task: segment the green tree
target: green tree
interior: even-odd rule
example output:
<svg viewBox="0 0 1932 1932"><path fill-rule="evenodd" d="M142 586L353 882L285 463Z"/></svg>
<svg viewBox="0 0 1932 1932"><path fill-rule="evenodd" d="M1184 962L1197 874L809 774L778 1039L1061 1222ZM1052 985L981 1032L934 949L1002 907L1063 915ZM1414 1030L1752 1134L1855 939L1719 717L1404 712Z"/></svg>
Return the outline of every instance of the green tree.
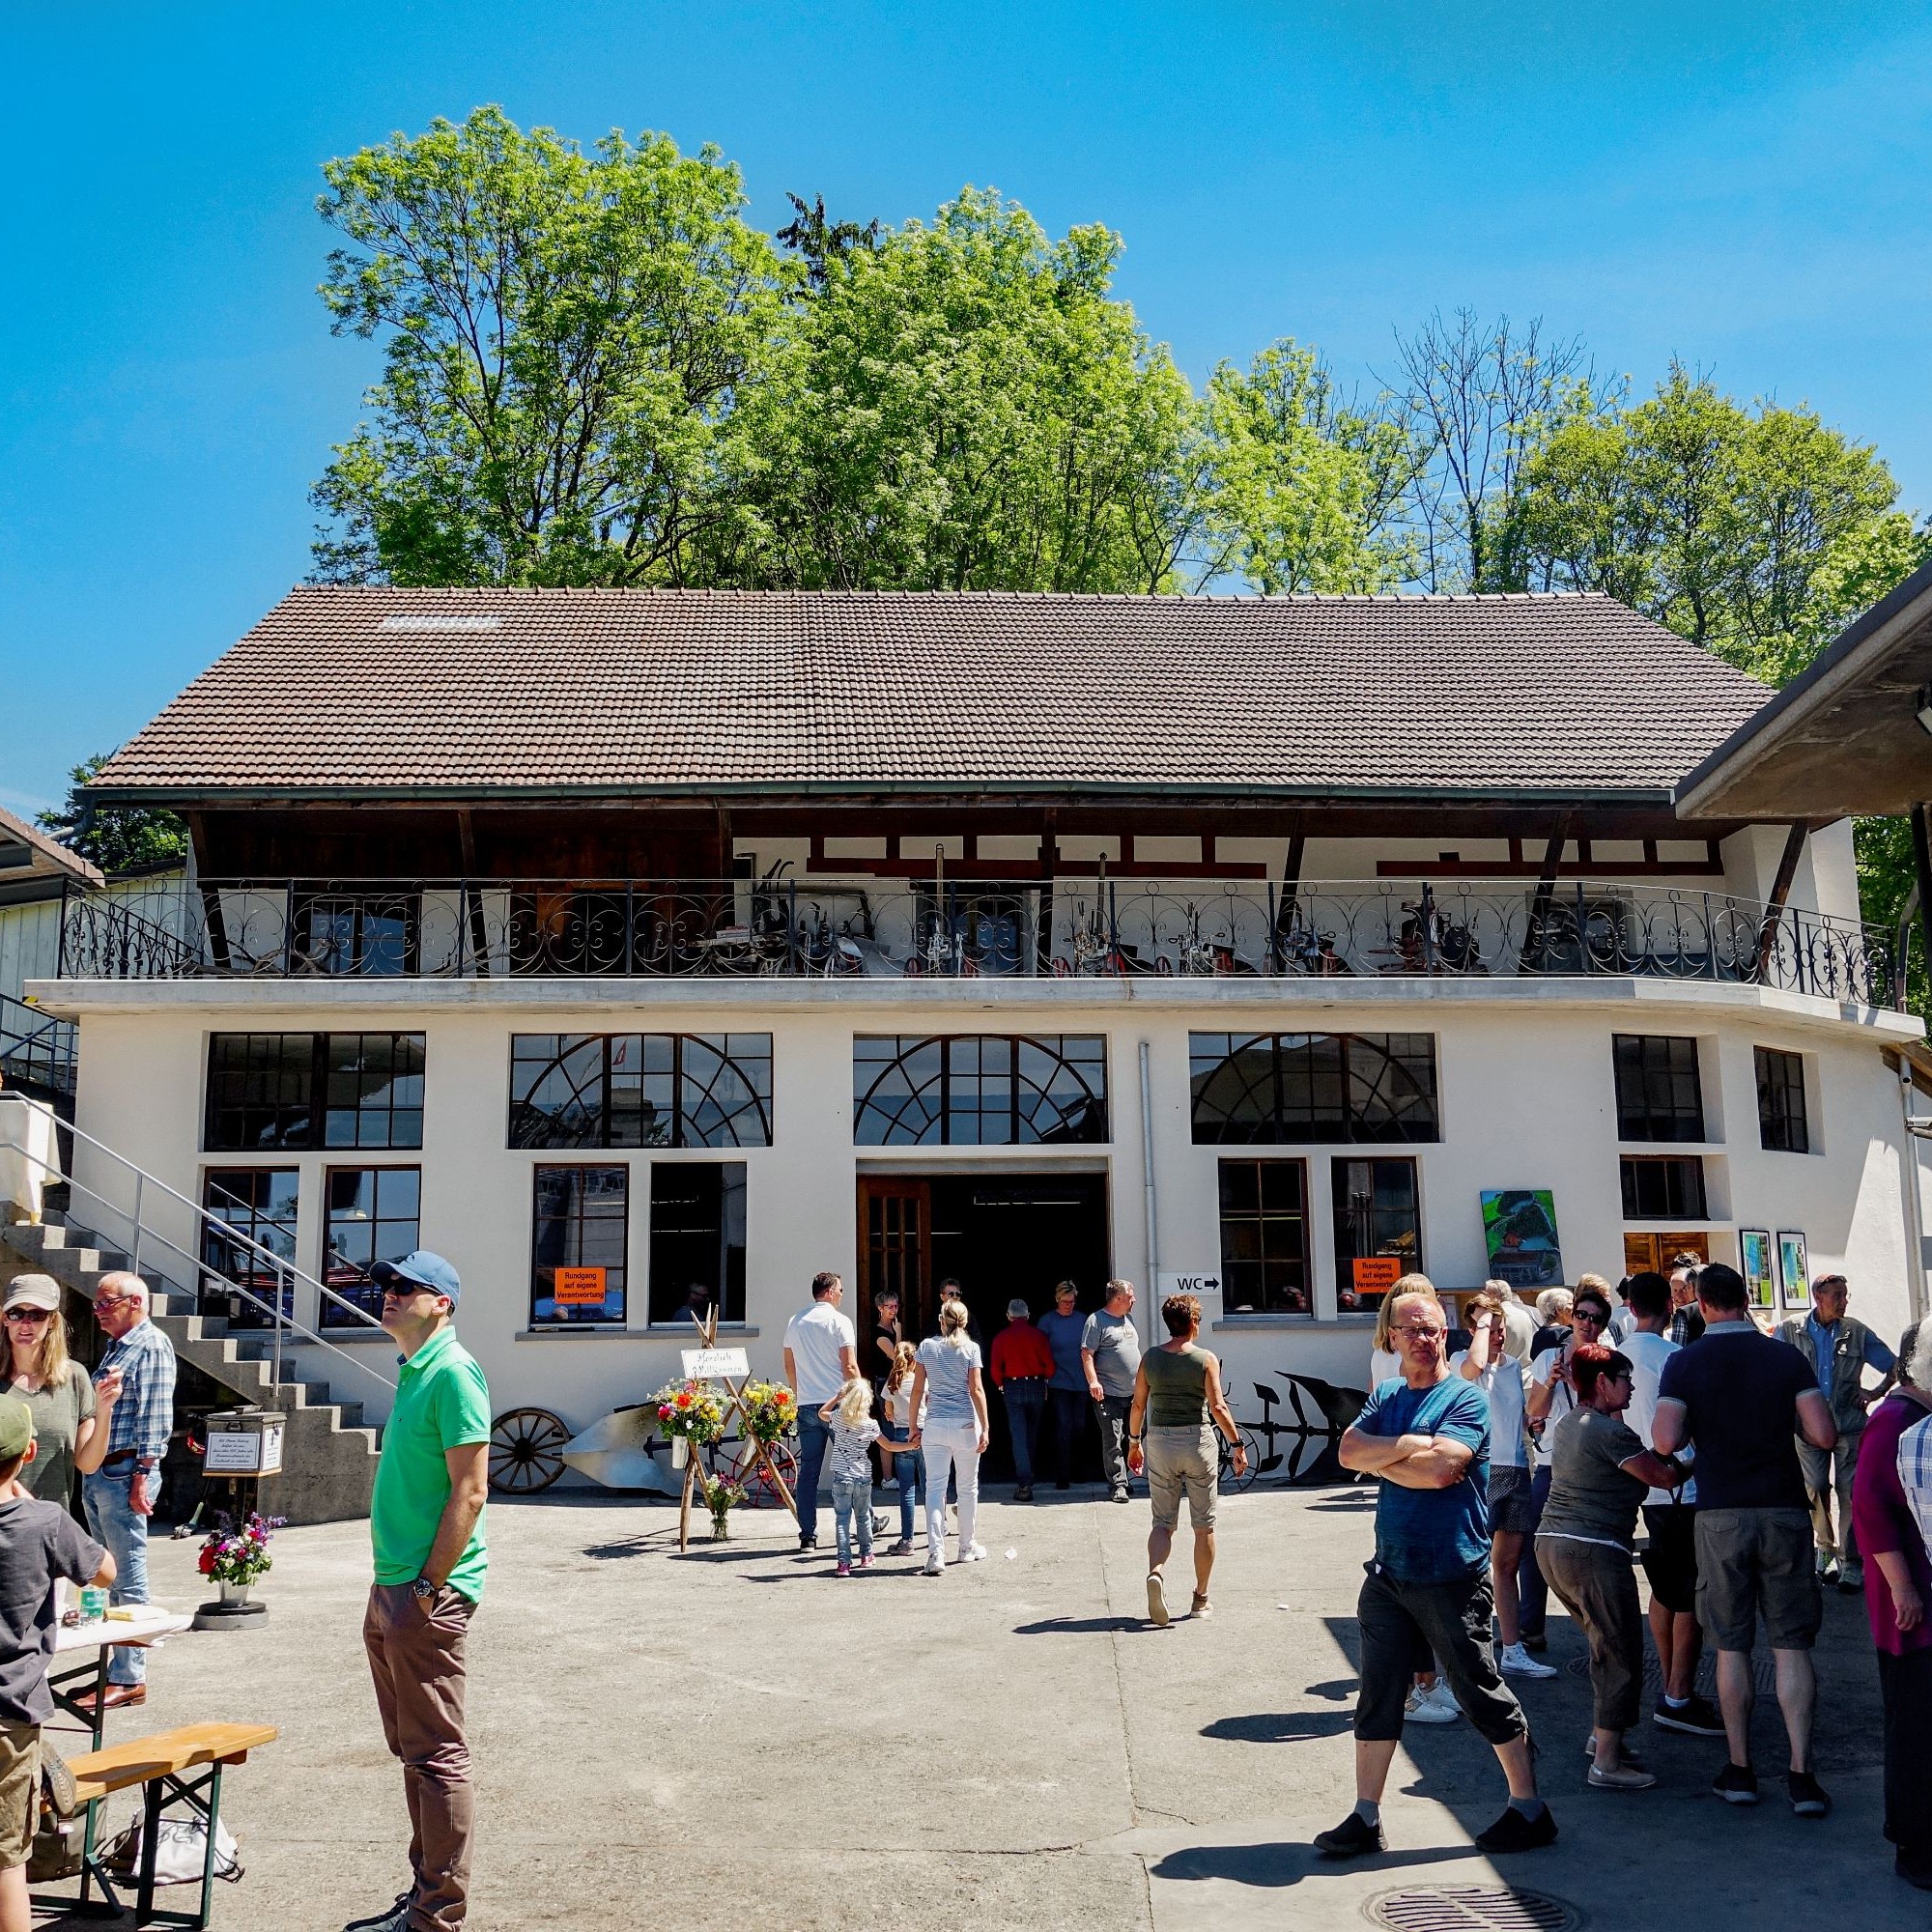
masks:
<svg viewBox="0 0 1932 1932"><path fill-rule="evenodd" d="M187 829L178 815L158 808L98 804L88 795L87 786L114 753L110 752L94 755L70 771L71 787L63 809L40 812L37 826L106 872L113 873L153 867L185 864L190 850Z"/></svg>
<svg viewBox="0 0 1932 1932"><path fill-rule="evenodd" d="M881 223L875 218L864 224L847 220L834 221L828 218L822 194L809 204L796 193L786 192L796 213L792 222L776 233L775 241L803 259L812 289L822 288L828 278L831 264L846 259L856 250L875 251L879 242Z"/></svg>
<svg viewBox="0 0 1932 1932"><path fill-rule="evenodd" d="M787 286L802 272L740 217L746 198L739 171L709 147L690 157L664 134L610 135L588 155L545 128L522 132L497 107L480 107L460 127L446 122L327 164L319 213L346 241L330 254L322 292L335 331L384 341L385 374L366 398L371 419L339 446L313 497L330 521L316 542L317 574L328 580L404 583L673 584L704 581L711 534L730 510L723 489L736 403L773 355Z"/></svg>
<svg viewBox="0 0 1932 1932"><path fill-rule="evenodd" d="M1263 593L1326 592L1368 593L1391 589L1413 575L1418 560L1415 539L1395 522L1398 505L1416 478L1419 451L1407 426L1379 410L1362 410L1338 398L1331 373L1317 352L1285 338L1262 352L1244 373L1224 361L1209 380L1205 409L1211 476L1207 527L1220 547L1214 563L1237 568Z"/></svg>
<svg viewBox="0 0 1932 1932"><path fill-rule="evenodd" d="M1151 591L1178 586L1183 555L1200 531L1199 406L1165 348L1150 345L1129 305L1109 293L1122 243L1103 226L1077 227L1054 242L1021 206L969 186L928 224L912 220L867 246L825 252L817 294L797 307L774 377L739 402L740 519L720 572L752 583L875 588Z"/></svg>

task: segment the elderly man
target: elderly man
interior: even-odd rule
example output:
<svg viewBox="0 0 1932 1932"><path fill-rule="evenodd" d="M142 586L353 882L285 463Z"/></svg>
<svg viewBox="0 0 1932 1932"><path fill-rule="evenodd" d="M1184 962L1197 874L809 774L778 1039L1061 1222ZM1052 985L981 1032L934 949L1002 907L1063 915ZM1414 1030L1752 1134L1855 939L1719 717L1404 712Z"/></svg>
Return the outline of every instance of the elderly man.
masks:
<svg viewBox="0 0 1932 1932"><path fill-rule="evenodd" d="M1816 1448L1831 1449L1836 1433L1809 1358L1784 1342L1762 1334L1751 1319L1745 1280L1725 1264L1700 1268L1696 1286L1706 1331L1695 1346L1683 1348L1662 1364L1651 1430L1655 1451L1668 1458L1688 1442L1695 1444L1697 1495L1694 1529L1699 1621L1718 1653L1718 1688L1730 1758L1712 1785L1715 1795L1734 1805L1755 1805L1760 1794L1750 1756L1750 1724L1755 1696L1750 1658L1761 1622L1773 1650L1777 1698L1789 1742L1788 1794L1794 1814L1822 1818L1832 1804L1811 1768L1816 1682L1811 1653L1824 1615L1819 1583L1809 1559L1809 1524L1793 1430Z"/></svg>
<svg viewBox="0 0 1932 1932"><path fill-rule="evenodd" d="M1520 1707L1496 1668L1492 1646L1487 1483L1490 1443L1489 1403L1480 1385L1449 1372L1446 1353L1448 1321L1428 1278L1411 1274L1396 1284L1389 1326L1401 1363L1401 1378L1381 1383L1340 1441L1341 1464L1378 1477L1375 1551L1359 1599L1360 1682L1354 1720L1357 1804L1339 1826L1315 1837L1316 1848L1335 1860L1385 1850L1379 1804L1403 1728L1405 1701L1417 1660L1433 1653L1463 1712L1495 1751L1509 1784L1509 1806L1475 1841L1491 1856L1547 1847L1558 1835L1555 1821L1538 1795L1527 1724Z"/></svg>
<svg viewBox="0 0 1932 1932"><path fill-rule="evenodd" d="M1103 1306L1089 1317L1081 1336L1081 1359L1088 1389L1100 1422L1103 1469L1116 1504L1129 1501L1129 1473L1126 1455L1130 1412L1141 1361L1140 1340L1131 1319L1136 1291L1130 1281L1109 1280Z"/></svg>
<svg viewBox="0 0 1932 1932"><path fill-rule="evenodd" d="M785 1376L796 1399L800 1450L796 1495L801 1550L816 1548L817 1492L831 1432L819 1411L839 1394L846 1382L860 1376L854 1324L840 1310L843 1294L842 1277L830 1270L818 1273L811 1282L811 1305L792 1317L784 1333L782 1355Z"/></svg>
<svg viewBox="0 0 1932 1932"><path fill-rule="evenodd" d="M1046 1404L1048 1383L1055 1370L1054 1353L1044 1334L1033 1324L1028 1301L1016 1297L1008 1304L1008 1324L994 1339L990 1350L989 1376L1005 1402L1012 1449L1016 1501L1032 1501L1034 1494L1034 1452Z"/></svg>
<svg viewBox="0 0 1932 1932"><path fill-rule="evenodd" d="M114 1271L101 1276L95 1293L94 1314L109 1343L94 1374L97 1386L106 1376L119 1376L119 1397L112 1406L106 1449L99 1469L83 1479L83 1503L91 1535L112 1554L118 1571L111 1597L114 1605L148 1603L147 1528L159 1495L161 1464L172 1434L176 1365L172 1345L149 1318L150 1294L146 1282L129 1271ZM103 1704L108 1710L145 1702L146 1651L133 1645L113 1648Z"/></svg>
<svg viewBox="0 0 1932 1932"><path fill-rule="evenodd" d="M458 1342L451 1323L462 1289L457 1269L438 1254L418 1250L394 1263L378 1262L369 1274L383 1293L381 1323L400 1349L398 1388L382 1442L370 1518L375 1571L362 1634L387 1747L403 1764L411 1831L411 1886L388 1909L355 1922L346 1932L456 1932L467 1917L474 1805L465 1721L467 1634L488 1572L485 1528L491 1405L483 1370Z"/></svg>
<svg viewBox="0 0 1932 1932"><path fill-rule="evenodd" d="M1848 1595L1862 1589L1864 1580L1852 1509L1855 1473L1869 1408L1891 1385L1898 1361L1892 1350L1847 1312L1849 1290L1845 1275L1831 1272L1813 1280L1811 1313L1789 1316L1779 1326L1779 1337L1799 1349L1814 1365L1819 1386L1831 1407L1837 1434L1835 1449L1822 1450L1800 1438L1797 1446L1809 1502L1819 1575ZM1862 1375L1868 1367L1882 1377L1876 1387L1866 1388ZM1834 1496L1837 1505L1835 1530L1833 1512Z"/></svg>
<svg viewBox="0 0 1932 1932"><path fill-rule="evenodd" d="M1054 1307L1041 1315L1036 1324L1048 1342L1055 1365L1048 1384L1045 1429L1048 1461L1052 1464L1056 1491L1068 1490L1089 1402L1080 1349L1086 1319L1078 1312L1076 1283L1063 1279L1054 1290Z"/></svg>

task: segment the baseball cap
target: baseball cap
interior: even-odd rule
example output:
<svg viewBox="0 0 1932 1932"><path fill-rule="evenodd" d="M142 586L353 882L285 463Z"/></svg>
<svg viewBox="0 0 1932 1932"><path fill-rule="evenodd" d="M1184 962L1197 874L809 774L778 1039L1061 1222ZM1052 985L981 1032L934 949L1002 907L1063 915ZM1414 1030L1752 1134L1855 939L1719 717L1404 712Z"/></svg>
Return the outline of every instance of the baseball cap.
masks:
<svg viewBox="0 0 1932 1932"><path fill-rule="evenodd" d="M26 1404L13 1397L0 1397L0 1463L10 1463L23 1455L35 1438L35 1428L32 1414Z"/></svg>
<svg viewBox="0 0 1932 1932"><path fill-rule="evenodd" d="M458 1271L447 1260L430 1251L414 1251L396 1262L379 1261L369 1269L369 1278L379 1287L386 1288L399 1280L445 1296L454 1304L460 1299L461 1286Z"/></svg>
<svg viewBox="0 0 1932 1932"><path fill-rule="evenodd" d="M8 1287L1 1313L23 1305L58 1313L62 1305L62 1292L59 1284L51 1276L42 1273L30 1273L16 1276Z"/></svg>

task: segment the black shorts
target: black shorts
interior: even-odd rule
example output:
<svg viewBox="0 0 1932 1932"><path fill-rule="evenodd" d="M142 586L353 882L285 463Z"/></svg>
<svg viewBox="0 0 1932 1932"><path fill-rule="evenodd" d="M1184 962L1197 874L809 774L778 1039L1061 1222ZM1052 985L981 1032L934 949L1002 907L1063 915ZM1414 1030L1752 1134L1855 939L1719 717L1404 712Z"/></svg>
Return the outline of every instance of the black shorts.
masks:
<svg viewBox="0 0 1932 1932"><path fill-rule="evenodd" d="M1672 1612L1690 1614L1695 1611L1698 1570L1695 1535L1696 1509L1692 1505L1646 1505L1642 1510L1649 1543L1640 1559L1654 1599Z"/></svg>
<svg viewBox="0 0 1932 1932"><path fill-rule="evenodd" d="M1441 1582L1405 1582L1372 1561L1358 1602L1362 1667L1353 1732L1358 1739L1389 1741L1402 1737L1405 1702L1415 1673L1436 1664L1471 1725L1493 1746L1526 1735L1527 1726L1519 1703L1496 1670L1492 1641L1492 1595L1488 1569L1476 1576Z"/></svg>

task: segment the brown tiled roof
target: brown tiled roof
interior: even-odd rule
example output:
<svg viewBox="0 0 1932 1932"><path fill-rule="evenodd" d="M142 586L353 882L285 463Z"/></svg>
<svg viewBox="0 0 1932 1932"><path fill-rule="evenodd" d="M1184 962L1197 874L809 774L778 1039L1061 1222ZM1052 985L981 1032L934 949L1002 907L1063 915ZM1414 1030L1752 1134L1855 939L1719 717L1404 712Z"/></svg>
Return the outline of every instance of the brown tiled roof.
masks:
<svg viewBox="0 0 1932 1932"><path fill-rule="evenodd" d="M293 592L115 756L98 782L116 791L201 795L583 789L628 792L875 787L1070 791L1157 787L1276 792L1594 794L1665 791L1766 700L1761 685L1605 596L1213 598L889 593L450 590L305 587Z"/></svg>
<svg viewBox="0 0 1932 1932"><path fill-rule="evenodd" d="M31 824L0 809L0 887L27 880L57 880L64 875L97 886L103 883L102 873L89 861Z"/></svg>

